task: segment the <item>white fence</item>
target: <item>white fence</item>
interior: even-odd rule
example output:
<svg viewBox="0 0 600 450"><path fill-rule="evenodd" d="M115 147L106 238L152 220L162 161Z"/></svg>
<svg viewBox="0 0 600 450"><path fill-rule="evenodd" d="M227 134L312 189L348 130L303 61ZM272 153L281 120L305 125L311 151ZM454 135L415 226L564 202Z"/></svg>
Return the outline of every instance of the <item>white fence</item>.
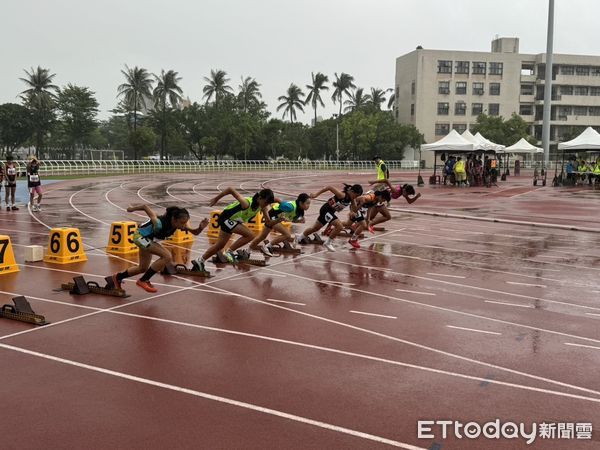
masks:
<svg viewBox="0 0 600 450"><path fill-rule="evenodd" d="M227 171L284 171L339 170L374 170L375 166L374 161L342 161L338 162L324 161L276 161L256 160L241 161L235 160L213 161L196 161L190 160L174 161L138 160L42 160L40 168L40 173L47 176L58 175L89 175L122 174L165 173ZM412 170L418 168L418 161L385 161L390 170ZM20 172L25 171L26 161L18 161Z"/></svg>

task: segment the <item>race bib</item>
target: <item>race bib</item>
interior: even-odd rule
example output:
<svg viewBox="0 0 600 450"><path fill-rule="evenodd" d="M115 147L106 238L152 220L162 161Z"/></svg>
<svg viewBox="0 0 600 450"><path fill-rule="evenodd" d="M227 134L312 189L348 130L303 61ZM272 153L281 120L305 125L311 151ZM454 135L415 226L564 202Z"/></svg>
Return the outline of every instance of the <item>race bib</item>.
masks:
<svg viewBox="0 0 600 450"><path fill-rule="evenodd" d="M12 167L8 167L10 168L7 168L7 175L13 176L16 175L16 168Z"/></svg>
<svg viewBox="0 0 600 450"><path fill-rule="evenodd" d="M30 181L33 182L39 182L39 175L31 175L30 177Z"/></svg>

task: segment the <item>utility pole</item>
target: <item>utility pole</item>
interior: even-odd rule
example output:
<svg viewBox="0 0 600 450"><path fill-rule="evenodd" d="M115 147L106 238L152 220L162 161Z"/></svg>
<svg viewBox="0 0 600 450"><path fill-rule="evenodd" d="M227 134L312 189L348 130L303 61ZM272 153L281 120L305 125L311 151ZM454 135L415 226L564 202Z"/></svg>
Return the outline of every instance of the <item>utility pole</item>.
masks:
<svg viewBox="0 0 600 450"><path fill-rule="evenodd" d="M547 37L547 45L545 71L544 103L543 110L542 143L544 151L544 164L547 171L550 158L550 130L552 87L553 41L554 19L554 0L549 0Z"/></svg>

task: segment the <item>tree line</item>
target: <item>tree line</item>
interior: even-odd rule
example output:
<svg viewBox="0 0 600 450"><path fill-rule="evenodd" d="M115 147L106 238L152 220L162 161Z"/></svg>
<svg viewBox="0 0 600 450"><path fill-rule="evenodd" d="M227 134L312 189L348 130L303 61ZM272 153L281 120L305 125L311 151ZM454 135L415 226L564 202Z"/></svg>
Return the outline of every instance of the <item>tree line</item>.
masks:
<svg viewBox="0 0 600 450"><path fill-rule="evenodd" d="M178 72L171 70L153 74L144 68L125 66L122 71L123 81L116 89L117 102L108 119L98 120L98 101L89 87L70 84L60 87L55 84L56 75L48 69L40 67L26 71L22 80L25 89L19 94L20 103L0 104L0 150L2 154L11 153L24 146L31 147L42 157L56 159L81 159L87 149L109 149L124 150L126 158L133 159L157 155L162 159L179 158L208 158L263 159L283 157L289 159L334 159L339 158L345 160L370 159L375 153L386 159L402 159L404 147L418 147L424 139L415 126L397 124L393 116L394 96L391 89L371 88L368 92L356 85L353 76L344 72L331 78L321 72L311 73L310 82L302 88L293 82L279 99L276 109L281 118L271 117L260 91L261 85L254 77L241 77L236 90L224 70L212 70L209 76L203 78L202 101L194 102L184 99ZM319 108L324 108L328 92L339 112L328 119L317 121ZM312 109L314 119L311 126L298 122L296 117L307 108Z"/></svg>

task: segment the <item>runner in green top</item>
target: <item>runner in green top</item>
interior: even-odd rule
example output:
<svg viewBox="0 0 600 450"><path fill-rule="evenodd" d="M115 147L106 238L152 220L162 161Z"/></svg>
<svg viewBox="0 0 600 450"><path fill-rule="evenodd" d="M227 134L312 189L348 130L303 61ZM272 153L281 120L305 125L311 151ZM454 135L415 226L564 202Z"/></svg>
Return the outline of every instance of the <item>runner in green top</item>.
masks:
<svg viewBox="0 0 600 450"><path fill-rule="evenodd" d="M268 226L273 226L282 219L279 219L274 221L269 218L268 211L268 206L276 201L272 190L268 189L264 189L256 193L251 197L244 197L232 187L228 187L209 202L209 206L214 206L223 196L230 195L237 199L236 201L226 206L220 215L218 221L220 232L217 242L206 250L202 256L192 262L195 270L205 271L205 262L212 256L216 254L224 248L231 237L232 234L237 234L241 236L233 243L225 254L230 262L234 261L233 252L250 242L255 237L253 232L244 225L257 215L261 211Z"/></svg>
<svg viewBox="0 0 600 450"><path fill-rule="evenodd" d="M279 203L274 203L268 213L271 220L275 220L279 218L287 222L300 223L305 223L304 212L309 209L311 201L309 194L305 193L300 193L295 201L291 201ZM266 225L260 234L253 240L249 246L251 250L261 250L266 256L273 256L272 247L286 241L290 242L294 247L296 242L294 237L282 223L277 223L272 227ZM266 241L261 244L268 236L271 231L276 231L280 234L270 242Z"/></svg>

